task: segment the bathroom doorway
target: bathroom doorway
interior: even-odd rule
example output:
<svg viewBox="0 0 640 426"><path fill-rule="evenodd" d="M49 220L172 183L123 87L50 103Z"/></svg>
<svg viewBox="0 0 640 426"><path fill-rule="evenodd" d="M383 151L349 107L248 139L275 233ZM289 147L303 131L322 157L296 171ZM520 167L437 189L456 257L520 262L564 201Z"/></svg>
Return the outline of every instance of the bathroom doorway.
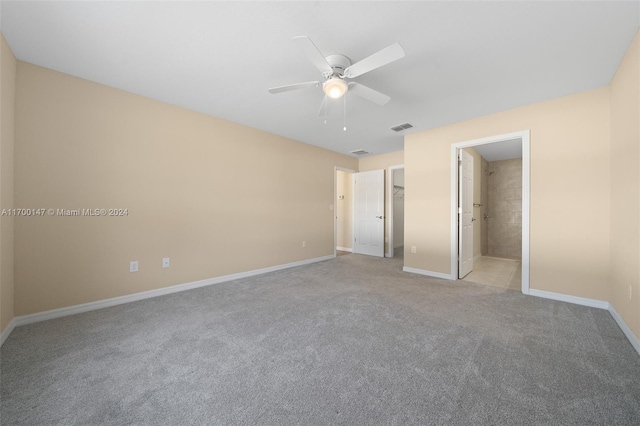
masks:
<svg viewBox="0 0 640 426"><path fill-rule="evenodd" d="M509 134L452 144L452 277L461 278L458 268L459 248L462 245L458 229L459 219L458 194L459 190L458 165L458 153L463 150L473 156L475 165L474 172L473 221L473 265L469 274L464 277L465 280L491 285L520 290L527 295L529 291L529 131Z"/></svg>
<svg viewBox="0 0 640 426"><path fill-rule="evenodd" d="M507 146L483 145L464 149L475 150L480 159L479 170L480 183L476 185L480 193L474 198L480 202L474 203L474 215L478 217L476 222L479 228L478 233L480 240L474 253L474 270L463 278L467 281L515 290L521 290L522 232L522 159L521 144L514 140L515 144L511 149Z"/></svg>

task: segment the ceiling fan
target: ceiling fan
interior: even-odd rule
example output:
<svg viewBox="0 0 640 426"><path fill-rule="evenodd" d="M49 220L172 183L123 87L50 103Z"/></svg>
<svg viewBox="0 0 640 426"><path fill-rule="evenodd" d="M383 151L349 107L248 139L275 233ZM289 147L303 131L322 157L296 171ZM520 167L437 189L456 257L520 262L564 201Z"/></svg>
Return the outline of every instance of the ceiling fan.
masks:
<svg viewBox="0 0 640 426"><path fill-rule="evenodd" d="M270 88L269 92L275 94L283 92L322 86L323 90L326 95L321 107L320 114L323 115L323 105L326 113L326 97L337 99L343 96L347 91L379 105L385 105L391 98L380 92L354 81L346 82L345 79L352 79L404 57L405 53L401 46L397 43L391 45L352 65L350 58L343 55L337 54L324 56L308 36L299 36L292 39L301 49L322 74L323 81L312 81Z"/></svg>

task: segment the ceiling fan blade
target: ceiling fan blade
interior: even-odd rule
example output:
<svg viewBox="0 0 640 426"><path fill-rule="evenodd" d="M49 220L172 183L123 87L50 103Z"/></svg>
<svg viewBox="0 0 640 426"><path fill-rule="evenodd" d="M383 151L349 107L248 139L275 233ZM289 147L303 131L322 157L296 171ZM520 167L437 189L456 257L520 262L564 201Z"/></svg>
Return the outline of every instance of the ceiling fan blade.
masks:
<svg viewBox="0 0 640 426"><path fill-rule="evenodd" d="M313 87L318 87L321 83L318 81L310 81L312 82L307 82L287 85L283 86L276 87L268 89L269 93L275 94L290 91L303 89Z"/></svg>
<svg viewBox="0 0 640 426"><path fill-rule="evenodd" d="M402 47L397 42L396 44L391 45L346 68L343 75L348 78L354 78L404 57L405 53Z"/></svg>
<svg viewBox="0 0 640 426"><path fill-rule="evenodd" d="M375 103L382 106L386 104L391 98L384 94L368 87L358 83L353 82L349 84L349 89L348 93L352 93L365 99Z"/></svg>
<svg viewBox="0 0 640 426"><path fill-rule="evenodd" d="M292 39L306 55L311 62L319 69L321 73L332 73L333 71L331 67L326 60L324 56L318 49L308 36L297 36Z"/></svg>

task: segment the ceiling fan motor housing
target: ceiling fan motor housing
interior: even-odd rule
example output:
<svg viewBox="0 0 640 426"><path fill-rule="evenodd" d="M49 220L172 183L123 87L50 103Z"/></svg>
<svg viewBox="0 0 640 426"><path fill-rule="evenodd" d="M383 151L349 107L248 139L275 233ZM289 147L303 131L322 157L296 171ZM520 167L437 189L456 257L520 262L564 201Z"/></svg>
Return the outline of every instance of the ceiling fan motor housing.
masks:
<svg viewBox="0 0 640 426"><path fill-rule="evenodd" d="M333 75L338 76L342 78L344 73L344 70L350 66L351 66L351 60L347 57L343 55L337 54L333 54L335 55L330 55L325 57L327 62L331 67L334 73L326 75L325 74L325 78L329 78Z"/></svg>

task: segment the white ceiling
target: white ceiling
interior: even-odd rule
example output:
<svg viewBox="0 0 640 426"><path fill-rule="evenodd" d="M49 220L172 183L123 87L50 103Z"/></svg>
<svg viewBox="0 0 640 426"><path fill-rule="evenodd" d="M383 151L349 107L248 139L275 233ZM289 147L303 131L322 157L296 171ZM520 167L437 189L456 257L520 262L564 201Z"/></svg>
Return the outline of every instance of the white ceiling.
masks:
<svg viewBox="0 0 640 426"><path fill-rule="evenodd" d="M473 146L473 147L483 158L489 162L505 160L519 158L523 158L522 149L522 140L518 138L504 141Z"/></svg>
<svg viewBox="0 0 640 426"><path fill-rule="evenodd" d="M639 2L379 2L255 2L47 1L1 1L1 29L18 59L342 153L362 148L374 155L403 149L403 135L388 128L408 121L416 127L406 132L419 131L552 98L608 85L640 24ZM343 133L343 110L340 100L325 124L318 114L323 95L320 88L272 95L266 91L271 87L320 79L319 73L291 40L293 36L308 35L324 54L342 53L355 62L391 44L400 43L407 57L364 75L355 80L392 96L390 102L382 107L348 94L346 100L347 131Z"/></svg>

